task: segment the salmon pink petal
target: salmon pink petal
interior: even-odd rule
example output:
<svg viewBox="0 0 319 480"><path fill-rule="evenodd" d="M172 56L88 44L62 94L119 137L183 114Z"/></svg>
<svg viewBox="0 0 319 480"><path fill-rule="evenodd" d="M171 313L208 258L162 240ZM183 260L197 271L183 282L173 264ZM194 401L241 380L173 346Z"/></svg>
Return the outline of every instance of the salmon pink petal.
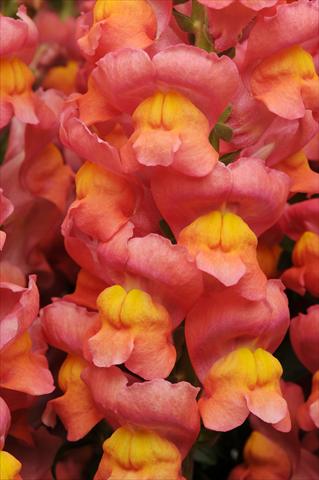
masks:
<svg viewBox="0 0 319 480"><path fill-rule="evenodd" d="M317 135L314 135L307 145L303 149L306 155L309 160L315 160L319 158L319 133L315 134Z"/></svg>
<svg viewBox="0 0 319 480"><path fill-rule="evenodd" d="M287 404L285 400L278 392L270 391L266 389L261 388L248 394L246 399L249 411L264 421L273 425L277 424L284 419L287 415ZM283 431L289 431L291 426L290 421L287 427L285 426ZM281 426L279 429L281 432Z"/></svg>
<svg viewBox="0 0 319 480"><path fill-rule="evenodd" d="M319 235L319 224L318 220L319 216L319 198L313 198L309 200L299 202L292 205L287 205L287 206L280 220L280 225L282 229L288 236L294 240L298 240L304 232L308 231L313 232Z"/></svg>
<svg viewBox="0 0 319 480"><path fill-rule="evenodd" d="M164 218L167 222L175 235L179 234L180 230L200 216L218 208L229 195L231 188L231 174L228 168L224 166L221 162L217 162L215 168L205 177L197 178L186 176L179 172L169 171L161 168L151 179L151 190L156 204ZM196 199L194 199L194 191L196 191Z"/></svg>
<svg viewBox="0 0 319 480"><path fill-rule="evenodd" d="M257 66L252 75L250 81L251 88L255 98L263 102L270 111L286 119L291 120L304 117L306 109L317 111L319 107L319 103L317 99L319 91L319 79L316 73L312 57L308 52L299 46L294 46L281 51L264 60Z"/></svg>
<svg viewBox="0 0 319 480"><path fill-rule="evenodd" d="M29 327L35 319L37 315L39 307L39 295L35 280L35 276L29 276L29 283L27 288L12 284L3 282L1 285L1 322L0 327L1 331L0 340L0 349L1 349L13 342L15 338L24 333Z"/></svg>
<svg viewBox="0 0 319 480"><path fill-rule="evenodd" d="M135 339L134 345L134 349L125 364L130 371L146 379L165 378L169 375L174 367L176 360L176 350L171 340L167 338L167 335L160 335L153 333L145 336L141 335Z"/></svg>
<svg viewBox="0 0 319 480"><path fill-rule="evenodd" d="M203 176L209 173L216 163L218 155L209 142L209 135L210 129L207 118L192 102L184 96L174 91L164 93L159 92L143 101L133 113L132 118L135 130L128 142L120 151L124 169L128 171L135 171L140 165L151 166L170 166L188 175Z"/></svg>
<svg viewBox="0 0 319 480"><path fill-rule="evenodd" d="M127 269L135 275L142 277L145 283L145 289L151 296L165 307L172 317L174 328L181 322L185 314L199 297L202 292L202 276L194 264L189 258L187 250L183 247L178 245L174 245L167 239L155 234L150 234L142 238L134 238L128 241L128 245L129 255L127 263Z"/></svg>
<svg viewBox="0 0 319 480"><path fill-rule="evenodd" d="M242 218L258 236L276 223L280 217L286 204L287 199L290 186L290 179L286 174L266 167L261 160L243 157L229 166L233 179L233 184L231 193L228 202L231 210ZM254 181L252 181L251 172L254 172Z"/></svg>
<svg viewBox="0 0 319 480"><path fill-rule="evenodd" d="M10 427L11 421L11 417L10 410L8 406L4 400L0 397L0 448L2 451L5 441L6 437Z"/></svg>
<svg viewBox="0 0 319 480"><path fill-rule="evenodd" d="M121 152L124 157L124 162L127 154L130 155L129 147L133 150L132 154L135 154L139 163L146 166L163 166L167 167L173 163L176 152L180 149L181 141L178 136L178 135L172 132L154 130L153 132L148 130L138 135L136 140L131 139L132 145L129 144L123 148Z"/></svg>
<svg viewBox="0 0 319 480"><path fill-rule="evenodd" d="M284 448L272 441L271 437L266 436L258 431L253 431L246 443L244 449L244 464L238 465L232 470L228 480L241 480L245 478L266 478L270 480L273 480L281 478L292 478L292 467L289 456L288 456L284 445Z"/></svg>
<svg viewBox="0 0 319 480"><path fill-rule="evenodd" d="M90 61L95 61L102 57L105 53L125 47L145 48L152 44L155 39L161 32L167 24L171 15L171 10L172 4L171 0L125 0L120 5L115 2L105 2L105 0L97 0L93 8L93 23L87 33L78 40L78 42L83 53ZM83 29L85 32L85 22L86 18L83 18Z"/></svg>
<svg viewBox="0 0 319 480"><path fill-rule="evenodd" d="M289 432L283 428L281 430L277 425L276 429L272 428L271 426L255 416L251 414L250 421L251 425L254 430L257 430L268 438L273 441L279 446L284 449L290 460L292 467L295 469L298 465L300 457L300 443L299 434L300 428L297 421L297 415L300 407L304 400L303 392L300 386L294 383L281 381L281 387L282 393L288 405L292 426Z"/></svg>
<svg viewBox="0 0 319 480"><path fill-rule="evenodd" d="M264 8L272 6L278 1L276 0L239 0L239 3L255 11L258 11ZM234 3L236 3L236 0L223 0L221 3L220 0L200 0L200 3L207 6L207 7L215 9L223 9Z"/></svg>
<svg viewBox="0 0 319 480"><path fill-rule="evenodd" d="M205 426L211 429L225 431L234 428L244 422L250 411L266 422L277 428L279 423L287 419L289 423L284 427L290 430L289 414L286 401L282 396L279 381L282 371L280 363L269 353L261 348L253 349L239 347L213 364L204 382L204 395L199 401L199 407ZM219 414L216 419L215 413ZM282 430L282 425L278 426Z"/></svg>
<svg viewBox="0 0 319 480"><path fill-rule="evenodd" d="M0 127L1 129L5 127L9 123L13 116L13 108L11 104L12 103L1 101L0 102Z"/></svg>
<svg viewBox="0 0 319 480"><path fill-rule="evenodd" d="M290 178L292 182L290 189L290 191L294 193L299 192L305 192L311 194L316 194L319 190L319 174L315 172L311 169L309 165L308 160L303 151L300 151L276 164L275 168L287 174Z"/></svg>
<svg viewBox="0 0 319 480"><path fill-rule="evenodd" d="M310 231L305 231L296 243L293 249L292 256L292 261L294 266L286 270L281 277L286 286L298 292L303 295L307 289L314 297L319 296L319 276L318 269L316 268L319 257L319 235Z"/></svg>
<svg viewBox="0 0 319 480"><path fill-rule="evenodd" d="M243 296L251 300L263 299L265 295L266 279L258 264L256 251L257 247L257 238L247 225L239 216L229 212L224 213L218 210L198 218L180 232L177 243L185 246L199 269L211 276L226 286L237 286Z"/></svg>
<svg viewBox="0 0 319 480"><path fill-rule="evenodd" d="M281 215L287 200L290 186L290 179L286 174L266 167L261 159L243 157L226 167L219 163L210 174L201 179L191 179L181 175L171 173L167 174L161 170L157 175L152 178L151 188L157 205L164 218L169 224L175 234L179 233L181 228L185 227L201 216L226 205L227 210L241 217L254 232L257 236L272 226ZM198 193L194 201L194 189ZM252 174L255 179L252 183Z"/></svg>
<svg viewBox="0 0 319 480"><path fill-rule="evenodd" d="M312 57L303 47L305 42L312 42L317 37L317 26L315 18L319 12L317 3L308 2L280 5L277 10L277 14L271 17L260 17L250 33L248 41L246 56L246 67L252 71L250 85L253 95L264 103L269 110L284 118L291 120L301 118L305 115L305 109L318 110L319 80ZM270 45L267 40L270 34L273 40Z"/></svg>
<svg viewBox="0 0 319 480"><path fill-rule="evenodd" d="M172 15L172 0L148 0L148 1L156 15L157 21L157 33L156 37L159 38L164 31L168 25L171 19Z"/></svg>
<svg viewBox="0 0 319 480"><path fill-rule="evenodd" d="M0 217L0 225L2 225L6 219L10 216L14 209L14 207L12 203L3 193L3 189L0 188L0 212L1 210ZM6 237L6 233L5 232L1 230L0 233L0 251L2 250L5 242Z"/></svg>
<svg viewBox="0 0 319 480"><path fill-rule="evenodd" d="M121 417L130 423L136 424L153 430L163 434L179 448L184 457L196 439L199 432L199 417L196 399L199 389L194 387L187 382L180 382L173 384L164 380L159 379L144 383L136 382L131 385L126 387L122 394L119 396L117 409ZM150 400L155 398L157 399L156 404Z"/></svg>
<svg viewBox="0 0 319 480"><path fill-rule="evenodd" d="M117 405L120 395L122 395L127 385L128 381L140 381L125 373L117 367L113 366L108 368L100 368L93 366L89 366L82 371L81 377L89 389L96 405L102 412L108 422L116 429L120 424L121 420L117 413Z"/></svg>
<svg viewBox="0 0 319 480"><path fill-rule="evenodd" d="M241 2L210 2L209 0L200 0L200 2L208 6L207 12L209 31L213 38L215 47L219 51L223 51L236 45L240 34L246 25L256 16L256 12L248 7L248 8ZM215 6L218 3L220 6Z"/></svg>
<svg viewBox="0 0 319 480"><path fill-rule="evenodd" d="M49 143L40 154L32 158L32 162L24 162L19 173L23 179L23 183L32 195L46 199L55 205L60 210L64 213L67 201L70 194L73 174L69 166L65 165L63 158L59 150L53 143ZM51 188L53 183L56 185L55 189Z"/></svg>
<svg viewBox="0 0 319 480"><path fill-rule="evenodd" d="M98 296L107 286L105 282L104 282L87 271L82 269L78 274L76 284L75 291L72 293L64 296L63 299L70 302L87 308L92 310L96 310L96 301Z"/></svg>
<svg viewBox="0 0 319 480"><path fill-rule="evenodd" d="M127 365L127 362L131 355L135 344L133 335L130 331L122 330L118 331L108 326L105 326L89 339L88 346L94 365L101 367L108 367L124 363Z"/></svg>
<svg viewBox="0 0 319 480"><path fill-rule="evenodd" d="M76 188L77 198L70 207L68 214L78 229L96 240L105 241L109 240L128 220L135 210L139 192L135 185L129 182L125 177L114 174L100 166L90 162L85 162L77 173L76 178ZM109 213L107 216L103 213L107 207Z"/></svg>
<svg viewBox="0 0 319 480"><path fill-rule="evenodd" d="M140 102L154 93L155 89L155 80L156 70L150 58L144 51L125 48L113 53L109 53L97 62L97 66L92 75L100 91L112 106L118 110L130 113L137 107Z"/></svg>
<svg viewBox="0 0 319 480"><path fill-rule="evenodd" d="M43 414L42 421L49 426L54 426L56 422L56 415L58 415L68 432L67 438L71 441L75 441L80 439L88 433L103 417L102 413L98 411L90 392L86 385L81 378L81 373L88 365L86 361L79 357L69 355L61 366L59 373L59 385L63 392L65 392L62 396L49 401Z"/></svg>
<svg viewBox="0 0 319 480"><path fill-rule="evenodd" d="M107 142L98 137L95 133L92 133L89 129L77 116L75 107L69 105L64 111L61 116L60 137L63 144L67 147L71 149L83 159L91 161L114 172L121 172L121 167L119 157L116 149Z"/></svg>
<svg viewBox="0 0 319 480"><path fill-rule="evenodd" d="M246 419L249 414L249 410L243 396L232 390L228 390L224 386L223 390L217 388L213 398L208 395L203 394L198 403L199 405L200 413L206 428L211 428L217 431L225 432L242 424Z"/></svg>
<svg viewBox="0 0 319 480"><path fill-rule="evenodd" d="M270 17L258 17L257 21L250 33L248 42L246 64L251 64L255 63L261 59L267 57L280 50L296 44L301 44L317 36L317 25L316 18L318 14L318 7L317 2L304 1L302 2L292 3L279 5L276 14ZM269 38L273 39L269 43Z"/></svg>
<svg viewBox="0 0 319 480"><path fill-rule="evenodd" d="M39 124L39 119L36 113L36 109L37 97L32 90L32 86L34 82L35 78L32 72L28 66L18 58L0 58L1 72L1 95L0 108L3 115L0 122L1 128L5 126L14 114L22 123Z"/></svg>
<svg viewBox="0 0 319 480"><path fill-rule="evenodd" d="M314 430L319 427L319 370L314 375L312 381L312 389L310 394L306 402L299 406L297 414L298 423L303 430L308 431Z"/></svg>
<svg viewBox="0 0 319 480"><path fill-rule="evenodd" d="M50 393L54 390L53 379L48 367L47 359L43 354L32 351L32 341L29 334L25 332L12 343L4 347L1 352L1 363L2 369L0 381L1 387L12 390L15 390L33 395L41 395Z"/></svg>
<svg viewBox="0 0 319 480"><path fill-rule="evenodd" d="M281 280L282 280L286 288L292 290L296 292L300 295L305 295L307 289L306 285L305 276L305 269L297 267L291 267L286 270L281 276Z"/></svg>
<svg viewBox="0 0 319 480"><path fill-rule="evenodd" d="M214 53L207 53L203 50L192 46L184 45L178 45L167 48L153 57L153 63L157 71L157 75L159 83L168 86L171 90L180 92L185 96L206 115L212 126L230 102L238 87L238 74L237 69L233 61L229 58L225 56L219 57Z"/></svg>
<svg viewBox="0 0 319 480"><path fill-rule="evenodd" d="M115 285L102 291L97 300L101 323L101 328L88 342L88 347L92 355L92 360L95 365L101 367L107 367L118 364L124 363L128 369L146 379L159 378L168 376L174 366L176 354L170 339L172 328L171 320L167 311L163 306L153 301L152 297L142 290L134 289L127 291L119 285Z"/></svg>
<svg viewBox="0 0 319 480"><path fill-rule="evenodd" d="M254 99L242 81L240 79L238 89L232 100L232 109L227 124L232 130L231 144L233 145L235 150L242 149L241 156L249 156L257 158L262 158L258 155L252 155L249 149L249 145L254 144L261 138L262 138L264 133L277 119L262 103ZM276 131L274 131L272 137L276 135ZM283 121L287 126L287 120ZM245 153L247 148L249 153Z"/></svg>
<svg viewBox="0 0 319 480"><path fill-rule="evenodd" d="M0 203L1 207L0 218L0 224L2 225L6 219L10 216L14 209L12 202L4 195L3 190L4 189L0 188Z"/></svg>
<svg viewBox="0 0 319 480"><path fill-rule="evenodd" d="M2 39L0 49L0 53L1 57L8 56L13 56L18 57L28 63L31 61L38 41L38 31L36 26L29 16L27 14L26 6L20 6L17 13L18 20L7 16L1 15L0 20L0 28Z"/></svg>
<svg viewBox="0 0 319 480"><path fill-rule="evenodd" d="M97 313L87 311L87 309L66 301L57 300L41 310L41 322L44 335L48 343L56 348L75 355L83 356L83 352L86 340L97 331L99 323Z"/></svg>
<svg viewBox="0 0 319 480"><path fill-rule="evenodd" d="M60 122L59 120L63 105L63 96L57 91L52 89L47 91L37 90L36 93L36 112L39 119L39 124L35 125L27 125L24 136L25 144L25 158L24 162L27 164L32 164L33 157L40 155L42 151L46 148L49 143L55 142L58 128ZM21 139L16 138L14 142L19 142L16 146L21 152Z"/></svg>
<svg viewBox="0 0 319 480"><path fill-rule="evenodd" d="M279 346L289 326L289 312L286 297L283 292L283 286L279 280L268 280L266 298L261 301L250 301L237 294L236 290L229 288L217 289L200 298L186 318L185 331L187 346L194 369L200 380L204 380L211 366L222 356L241 345L255 344L272 352Z"/></svg>
<svg viewBox="0 0 319 480"><path fill-rule="evenodd" d="M147 428L164 436L178 446L184 458L199 433L199 417L196 399L199 389L186 382L181 382L174 384L161 379L143 382L136 381L130 385L129 380L122 371L115 367L104 369L99 369L95 367L89 367L83 374L84 381L89 385L93 396L100 408L102 407L107 419L110 417L113 425L120 425L131 424Z"/></svg>
<svg viewBox="0 0 319 480"><path fill-rule="evenodd" d="M268 128L260 135L256 138L256 142L249 146L247 143L242 145L244 148L241 153L242 156L260 158L266 161L267 166L272 167L290 155L292 155L304 147L319 129L318 122L315 120L311 111L307 110L303 118L289 121L283 118L277 117L270 123ZM282 142L284 136L286 140L284 146Z"/></svg>
<svg viewBox="0 0 319 480"><path fill-rule="evenodd" d="M290 337L293 348L298 358L305 366L309 370L314 373L319 369L318 349L319 335L319 305L314 305L308 309L306 314L300 314L292 319L290 329Z"/></svg>

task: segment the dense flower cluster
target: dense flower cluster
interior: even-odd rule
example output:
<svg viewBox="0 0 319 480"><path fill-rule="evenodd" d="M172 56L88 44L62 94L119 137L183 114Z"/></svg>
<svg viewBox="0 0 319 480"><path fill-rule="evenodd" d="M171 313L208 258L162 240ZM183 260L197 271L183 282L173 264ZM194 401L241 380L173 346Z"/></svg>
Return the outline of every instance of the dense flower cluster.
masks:
<svg viewBox="0 0 319 480"><path fill-rule="evenodd" d="M1 257L0 377L0 480L50 480L177 480L210 478L236 480L318 480L319 376L319 182L319 113L318 0L51 0L6 1L0 19L0 123L2 144L0 237ZM241 445L226 473L210 470L215 443L249 419L251 430L242 430Z"/></svg>

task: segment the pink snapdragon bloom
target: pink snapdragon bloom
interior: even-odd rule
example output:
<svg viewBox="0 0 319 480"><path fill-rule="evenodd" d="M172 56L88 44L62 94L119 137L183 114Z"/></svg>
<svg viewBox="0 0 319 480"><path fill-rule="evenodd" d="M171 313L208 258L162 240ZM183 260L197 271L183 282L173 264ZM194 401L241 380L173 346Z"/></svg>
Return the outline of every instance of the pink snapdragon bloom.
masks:
<svg viewBox="0 0 319 480"><path fill-rule="evenodd" d="M215 54L209 54L195 47L183 45L177 45L168 48L155 55L152 59L142 50L125 49L105 55L98 63L89 80L89 88L86 94L78 98L80 119L88 125L110 120L131 122L129 139L121 148L121 159L123 171L134 172L144 167L169 166L188 175L203 176L211 172L219 156L209 143L208 136L212 127L229 102L237 87L238 75L234 63L227 57L218 58Z"/></svg>
<svg viewBox="0 0 319 480"><path fill-rule="evenodd" d="M106 368L98 368L83 359L86 354L86 341L94 330L99 316L69 302L58 301L42 310L42 322L45 336L53 346L68 352L68 355L59 372L59 384L66 394L49 402L43 417L44 422L51 424L53 414L58 414L68 431L68 438L73 439L80 438L100 419L104 417L114 428L131 426L133 431L141 429L151 430L149 439L152 440L152 433L163 435L180 449L182 455L185 455L197 436L199 427L199 418L195 400L198 390L184 382L174 386L160 379L142 383L133 377L125 374L116 367ZM157 397L156 405L150 400ZM93 410L97 415L93 423ZM105 468L103 460L100 468ZM65 385L67 376L69 384ZM172 415L167 414L172 409ZM170 422L175 426L169 427ZM143 409L144 415L140 414Z"/></svg>
<svg viewBox="0 0 319 480"><path fill-rule="evenodd" d="M235 105L232 111L228 124L233 129L233 135L231 143L231 150L244 149L240 152L242 156L254 157L263 159L267 166L281 170L288 174L292 180L291 191L304 191L308 193L314 193L318 188L318 175L310 169L307 159L302 153L309 142L318 132L319 126L311 111L307 110L303 119L288 120L272 115L273 116L265 115L263 106L251 100L252 104L250 113L245 107L243 111ZM282 139L284 135L285 141L283 145ZM258 119L258 113L261 109L260 116Z"/></svg>
<svg viewBox="0 0 319 480"><path fill-rule="evenodd" d="M290 334L291 341L295 352L297 356L304 366L313 373L319 370L319 362L317 349L319 340L319 305L314 305L307 310L307 314L303 314L301 313L291 321Z"/></svg>
<svg viewBox="0 0 319 480"><path fill-rule="evenodd" d="M92 5L92 10L82 15L78 20L78 43L81 50L86 59L94 63L107 53L115 50L127 47L138 48L144 49L152 45L155 40L158 39L169 23L172 11L172 0L122 0L120 3L115 0L96 0Z"/></svg>
<svg viewBox="0 0 319 480"><path fill-rule="evenodd" d="M146 379L167 377L175 364L176 354L171 338L172 331L178 326L202 292L201 276L196 267L188 258L187 252L183 247L174 245L159 235L151 234L141 238L133 238L128 241L124 257L117 259L117 268L107 270L105 259L102 264L111 281L109 287L102 290L97 299L97 308L95 332L87 333L83 345L83 356L98 367L109 367L113 365L124 363L128 369ZM72 329L79 307L67 302L56 302L43 310L51 315L50 325L54 325L55 320L65 334L70 336L68 329ZM60 325L59 319L59 309L66 311L62 316L64 323ZM91 318L93 314L82 308L81 315L87 315ZM112 252L107 251L106 260L111 263ZM50 334L46 337L50 340Z"/></svg>
<svg viewBox="0 0 319 480"><path fill-rule="evenodd" d="M130 478L138 480L143 475L164 479L169 478L181 480L181 460L185 457L196 438L199 432L199 415L195 398L199 390L186 382L175 384L160 379L142 383L138 381L129 381L125 374L115 367L104 369L90 367L83 374L84 381L89 385L96 402L104 412L106 418L116 430L111 437L104 442L103 447L104 453L95 480L109 478L112 474L123 475L124 471L130 473ZM123 448L118 448L119 443Z"/></svg>
<svg viewBox="0 0 319 480"><path fill-rule="evenodd" d="M222 51L234 46L236 46L239 36L243 30L255 17L274 14L276 10L271 8L277 4L279 0L218 0L199 0L199 2L207 7L207 11L209 27L209 31L213 37L215 49Z"/></svg>
<svg viewBox="0 0 319 480"><path fill-rule="evenodd" d="M0 398L1 421L0 426L0 474L2 478L20 478L18 474L22 467L21 462L8 452L2 450L7 435L10 427L11 419L10 411L17 407L13 406L11 399L17 397L36 396L50 393L54 389L53 380L44 354L46 347L40 342L36 332L32 329L39 307L39 296L34 277L30 276L29 285L25 288L11 283L1 282L0 289L1 298L0 327L1 338L0 353L1 370L0 379L1 395L5 398ZM6 441L6 450L9 447Z"/></svg>
<svg viewBox="0 0 319 480"><path fill-rule="evenodd" d="M73 293L65 295L62 299L76 304L87 308L92 310L96 310L96 303L98 295L108 286L107 283L91 274L91 273L83 269L78 272L75 289Z"/></svg>
<svg viewBox="0 0 319 480"><path fill-rule="evenodd" d="M275 224L282 214L288 195L290 182L288 176L265 166L262 160L255 158L247 158L243 157L227 166L219 162L210 174L202 178L193 178L174 172L168 172L162 169L151 181L151 190L156 204L164 218L167 222L175 235L179 235L180 231L197 218L208 213L213 210L225 209L241 217L254 233L258 236Z"/></svg>
<svg viewBox="0 0 319 480"><path fill-rule="evenodd" d="M40 9L34 19L39 32L39 41L41 46L33 63L41 80L41 86L45 89L54 88L67 95L76 91L81 87L79 73L81 62L81 54L75 37L76 19L72 17L63 19L56 13L52 11L44 9Z"/></svg>
<svg viewBox="0 0 319 480"><path fill-rule="evenodd" d="M0 192L0 225L2 225L6 219L10 216L14 209L12 202L3 194L3 190L1 187ZM0 231L0 251L2 250L5 242L6 237L6 233L4 231Z"/></svg>
<svg viewBox="0 0 319 480"><path fill-rule="evenodd" d="M308 398L304 404L300 406L298 413L298 418L299 424L302 429L306 431L310 431L315 430L319 428L319 369L313 376L312 383L312 387L311 392Z"/></svg>
<svg viewBox="0 0 319 480"><path fill-rule="evenodd" d="M36 429L28 427L28 438L19 439L14 430L10 431L9 436L6 443L6 447L15 458L19 459L22 465L21 468L21 478L24 479L32 478L34 480L53 480L52 472L51 468L58 450L62 443L62 439L48 432L46 428L43 425ZM15 476L13 480L17 480Z"/></svg>
<svg viewBox="0 0 319 480"><path fill-rule="evenodd" d="M303 364L308 369L313 373L312 390L310 395L306 402L299 408L298 415L298 420L301 428L308 431L319 427L319 364L318 353L319 331L319 305L314 305L307 310L307 314L300 314L296 317L292 319L290 330L291 343L298 358Z"/></svg>
<svg viewBox="0 0 319 480"><path fill-rule="evenodd" d="M287 177L265 167L262 161L257 159L242 158L227 167L218 163L211 174L201 179L184 176L178 173L170 174L164 171L152 179L151 187L156 204L177 237L177 242L187 248L198 268L225 286L236 286L244 297L254 300L263 298L265 294L266 278L259 266L257 258L257 235L271 226L280 215L287 199L289 184ZM194 191L198 192L194 199ZM254 182L250 181L253 174Z"/></svg>
<svg viewBox="0 0 319 480"><path fill-rule="evenodd" d="M2 39L0 49L0 67L1 72L0 79L0 128L6 126L14 115L20 120L25 123L37 124L39 120L36 113L35 104L36 100L32 88L34 78L33 74L27 65L32 59L38 39L38 33L35 25L26 13L26 7L20 6L17 13L19 19L15 19L0 15L0 30Z"/></svg>
<svg viewBox="0 0 319 480"><path fill-rule="evenodd" d="M186 318L186 340L191 361L196 373L204 387L204 394L199 401L199 407L205 426L218 431L227 431L243 423L250 412L281 431L288 431L291 427L286 403L282 396L279 382L282 372L281 364L271 354L280 344L289 326L289 310L281 282L277 280L269 280L267 284L267 294L265 299L257 302L246 300L230 287L219 290L215 288L200 298Z"/></svg>
<svg viewBox="0 0 319 480"><path fill-rule="evenodd" d="M302 480L306 478L310 480L317 480L319 464L317 456L303 448L300 449L300 455L295 468L288 453L284 445L279 444L269 436L254 430L245 445L244 452L244 464L237 466L231 473L227 480L244 480L248 478L252 480L258 480L264 478L268 480Z"/></svg>
<svg viewBox="0 0 319 480"><path fill-rule="evenodd" d="M53 388L52 377L47 367L46 357L43 354L42 348L39 350L35 342L34 346L32 340L33 333L27 330L34 321L38 311L39 294L33 277L30 278L28 287L24 288L10 283L2 282L1 287L1 303L2 307L1 326L1 388L14 390L32 395L38 395L52 392Z"/></svg>
<svg viewBox="0 0 319 480"><path fill-rule="evenodd" d="M288 207L287 208L281 220L282 229L288 236L296 241L292 254L293 267L286 270L281 277L286 287L291 289L303 296L307 289L313 296L319 296L319 281L317 264L319 257L319 224L318 220L319 208L319 198L313 199L297 203Z"/></svg>
<svg viewBox="0 0 319 480"><path fill-rule="evenodd" d="M313 480L318 480L318 458L313 454L304 441L300 443L299 434L299 428L297 420L298 411L303 401L303 394L301 389L297 384L282 382L282 391L289 407L289 410L292 421L292 428L289 433L285 433L272 429L270 426L253 416L251 418L251 424L253 431L245 447L244 454L244 464L237 466L230 474L229 480L236 480L248 478L247 477L258 480L262 476L270 479L301 480L305 478Z"/></svg>
<svg viewBox="0 0 319 480"><path fill-rule="evenodd" d="M112 283L104 267L98 259L109 248L117 249L119 257L121 248L125 248L125 240L132 236L133 227L135 235L145 235L153 231L158 231L160 216L154 204L148 190L138 179L134 180L129 176L115 174L110 171L91 162L86 162L79 170L76 175L76 199L71 205L62 225L62 233L65 238L65 246L70 256L83 268L95 276L104 279L107 283ZM105 216L104 209L107 204L109 211L109 215Z"/></svg>
<svg viewBox="0 0 319 480"><path fill-rule="evenodd" d="M289 120L303 118L307 109L317 112L319 108L319 80L311 54L313 45L317 38L318 2L307 1L295 2L278 6L276 14L270 17L262 16L258 18L249 35L244 63L244 78L250 91L256 99L264 103L269 110L279 116Z"/></svg>
<svg viewBox="0 0 319 480"><path fill-rule="evenodd" d="M41 289L51 287L56 277L49 262L50 255L57 255L59 247L62 251L63 246L60 227L71 193L73 175L70 168L65 164L63 156L55 144L58 122L58 117L62 104L62 98L58 93L51 91L36 93L39 100L38 108L39 124L26 126L16 119L12 120L9 139L9 143L4 162L0 169L1 185L13 204L15 210L4 223L4 230L7 236L7 240L4 246L1 264L3 279L24 285L24 275L29 273L36 272L40 275L38 282ZM55 258L55 267L58 263L57 256Z"/></svg>
<svg viewBox="0 0 319 480"><path fill-rule="evenodd" d="M67 355L59 369L58 378L58 384L63 394L51 400L47 404L42 419L44 424L53 427L56 423L57 414L68 432L67 438L71 441L78 440L87 434L104 416L98 409L87 386L83 382L81 376L82 372L90 364L85 358L87 339L98 330L98 317L95 312L91 312L70 302L57 300L43 309L40 314L42 328L45 339L51 345L67 353Z"/></svg>
<svg viewBox="0 0 319 480"><path fill-rule="evenodd" d="M42 421L46 426L54 427L56 423L56 416L58 416L67 430L67 439L70 441L75 441L80 439L88 433L98 422L102 420L103 415L96 406L93 400L91 393L81 379L81 375L83 371L89 364L81 357L69 354L60 367L58 378L58 383L59 387L62 391L62 395L50 400L47 404L42 416Z"/></svg>

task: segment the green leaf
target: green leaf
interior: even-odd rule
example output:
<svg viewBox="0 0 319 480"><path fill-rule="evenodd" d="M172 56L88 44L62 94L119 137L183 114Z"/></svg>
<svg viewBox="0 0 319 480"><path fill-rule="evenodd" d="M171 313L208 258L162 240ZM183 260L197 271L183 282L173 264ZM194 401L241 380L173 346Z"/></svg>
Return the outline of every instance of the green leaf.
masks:
<svg viewBox="0 0 319 480"><path fill-rule="evenodd" d="M177 243L173 233L170 227L167 222L163 219L161 219L159 223L160 228L164 236L170 240L173 244L175 244Z"/></svg>
<svg viewBox="0 0 319 480"><path fill-rule="evenodd" d="M4 159L7 148L9 137L9 126L7 126L1 131L0 136L0 165L2 164Z"/></svg>
<svg viewBox="0 0 319 480"><path fill-rule="evenodd" d="M218 159L226 165L226 166L231 163L237 159L240 153L240 150L239 150L225 154Z"/></svg>
<svg viewBox="0 0 319 480"><path fill-rule="evenodd" d="M217 121L217 123L225 123L229 118L231 114L232 110L232 105L228 105L225 109L220 116Z"/></svg>
<svg viewBox="0 0 319 480"><path fill-rule="evenodd" d="M188 33L193 33L193 26L192 19L189 17L181 13L175 9L173 9L173 13L175 17L177 23L182 30Z"/></svg>
<svg viewBox="0 0 319 480"><path fill-rule="evenodd" d="M218 152L219 152L219 138L215 131L215 127L211 132L209 136L209 140L214 149Z"/></svg>
<svg viewBox="0 0 319 480"><path fill-rule="evenodd" d="M16 13L18 9L18 5L17 0L2 0L1 5L1 14L5 16L11 17L15 17Z"/></svg>
<svg viewBox="0 0 319 480"><path fill-rule="evenodd" d="M230 141L233 135L233 132L231 128L227 125L223 123L217 123L214 129L217 136L222 139L228 142Z"/></svg>

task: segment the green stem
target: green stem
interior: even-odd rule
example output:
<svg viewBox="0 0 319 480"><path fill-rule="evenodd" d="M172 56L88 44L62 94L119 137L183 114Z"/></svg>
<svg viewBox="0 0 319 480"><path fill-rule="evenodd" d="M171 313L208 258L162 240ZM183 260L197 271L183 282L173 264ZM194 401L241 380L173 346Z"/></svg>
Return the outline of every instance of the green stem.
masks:
<svg viewBox="0 0 319 480"><path fill-rule="evenodd" d="M62 7L60 15L63 20L67 19L67 18L75 15L75 5L74 0L64 0L62 3Z"/></svg>
<svg viewBox="0 0 319 480"><path fill-rule="evenodd" d="M14 17L17 11L18 7L17 1L15 0L3 0L2 3L0 10L3 16Z"/></svg>
<svg viewBox="0 0 319 480"><path fill-rule="evenodd" d="M197 0L192 0L192 13L191 17L193 28L193 32L195 36L195 46L196 46L210 52L214 50L213 47L212 42L210 41L207 29L207 15L204 6L200 4Z"/></svg>

